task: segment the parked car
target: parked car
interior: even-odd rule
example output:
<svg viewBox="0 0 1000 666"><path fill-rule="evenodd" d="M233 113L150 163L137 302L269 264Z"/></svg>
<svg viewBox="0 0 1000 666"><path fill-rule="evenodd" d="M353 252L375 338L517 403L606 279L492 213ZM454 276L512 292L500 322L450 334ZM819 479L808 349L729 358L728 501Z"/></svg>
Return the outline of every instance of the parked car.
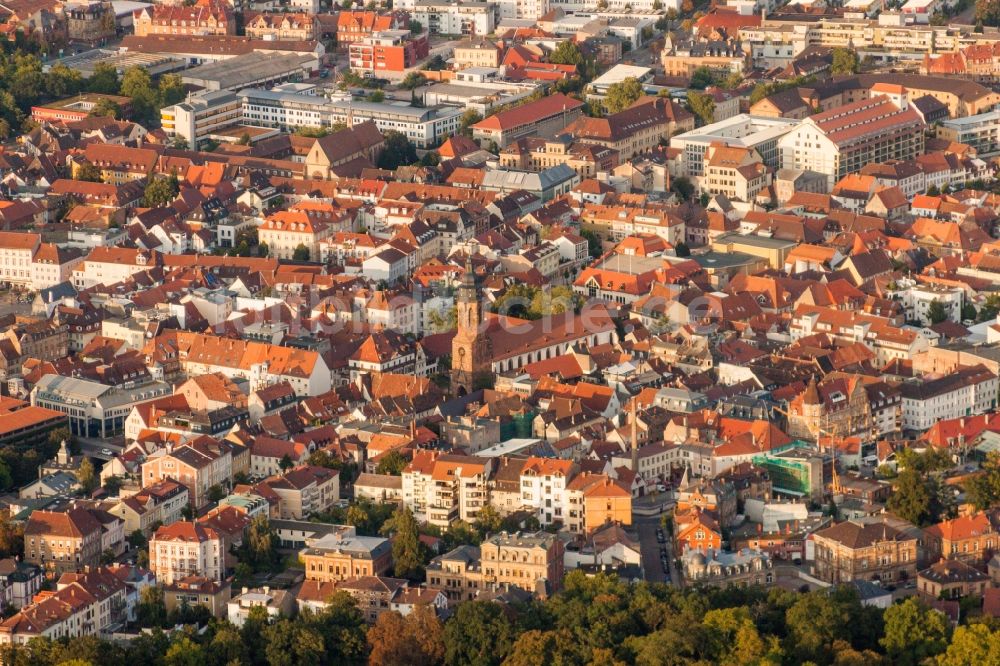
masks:
<svg viewBox="0 0 1000 666"><path fill-rule="evenodd" d="M112 450L106 447L101 449L101 454L103 455L110 456L114 455Z"/></svg>

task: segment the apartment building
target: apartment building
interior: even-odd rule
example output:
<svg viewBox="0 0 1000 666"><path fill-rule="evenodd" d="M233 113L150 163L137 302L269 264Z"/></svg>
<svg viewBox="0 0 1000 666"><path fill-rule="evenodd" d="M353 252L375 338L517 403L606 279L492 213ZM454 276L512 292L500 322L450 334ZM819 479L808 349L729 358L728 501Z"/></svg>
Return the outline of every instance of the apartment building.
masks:
<svg viewBox="0 0 1000 666"><path fill-rule="evenodd" d="M678 132L693 130L695 126L694 115L669 98L643 97L629 108L602 118L580 117L566 127L566 132L582 142L604 146L618 151L619 162L624 162L652 149Z"/></svg>
<svg viewBox="0 0 1000 666"><path fill-rule="evenodd" d="M697 180L700 191L713 195L723 195L732 201L752 202L760 191L771 185L771 173L755 150L744 147L732 147L716 142L711 144L705 154L705 174Z"/></svg>
<svg viewBox="0 0 1000 666"><path fill-rule="evenodd" d="M137 494L120 499L109 511L124 520L124 533L130 535L138 530L148 538L156 524L170 524L181 519L184 507L188 506L190 500L187 487L180 483L169 479L143 487Z"/></svg>
<svg viewBox="0 0 1000 666"><path fill-rule="evenodd" d="M236 35L236 20L230 4L216 0L199 0L195 5L169 5L159 4L136 10L132 16L135 36L142 37L153 35L182 35L189 36Z"/></svg>
<svg viewBox="0 0 1000 666"><path fill-rule="evenodd" d="M198 576L217 581L224 580L226 572L224 540L215 530L195 522L177 521L171 524L159 527L149 541L149 554L150 568L156 575L158 582L167 586L191 576Z"/></svg>
<svg viewBox="0 0 1000 666"><path fill-rule="evenodd" d="M820 579L833 584L846 583L855 580L881 581L885 583L916 579L917 539L883 522L863 523L847 521L816 532L812 535L815 551L813 573Z"/></svg>
<svg viewBox="0 0 1000 666"><path fill-rule="evenodd" d="M500 167L536 172L545 170L564 163L583 178L595 178L599 172L611 172L619 163L617 150L598 145L576 142L566 133L553 139L545 139L537 137L525 137L514 142L500 152Z"/></svg>
<svg viewBox="0 0 1000 666"><path fill-rule="evenodd" d="M466 36L494 34L496 5L490 2L472 1L454 4L438 0L416 0L410 10L411 17L425 27L430 34L460 35Z"/></svg>
<svg viewBox="0 0 1000 666"><path fill-rule="evenodd" d="M286 471L282 476L267 478L262 484L271 490L279 499L279 515L283 519L303 520L314 514L329 510L339 499L340 484L338 471L322 467L305 465Z"/></svg>
<svg viewBox="0 0 1000 666"><path fill-rule="evenodd" d="M970 515L964 515L953 519L945 520L924 529L925 538L923 544L929 561L940 559L960 560L971 565L980 566L992 558L1000 541L1000 534L996 529L990 516L983 511Z"/></svg>
<svg viewBox="0 0 1000 666"><path fill-rule="evenodd" d="M108 247L103 246L93 248L87 258L72 270L72 282L79 291L101 284L114 284L125 281L136 273L153 268L161 262L159 253L133 248ZM135 185L143 185L136 181Z"/></svg>
<svg viewBox="0 0 1000 666"><path fill-rule="evenodd" d="M75 178L84 164L90 164L98 168L103 182L117 185L132 181L150 178L153 174L159 159L159 154L156 150L103 143L90 143L85 148L82 161L73 162L73 173Z"/></svg>
<svg viewBox="0 0 1000 666"><path fill-rule="evenodd" d="M429 55L429 43L426 35L413 36L408 29L377 32L360 40L351 43L348 51L350 68L355 71L379 76L384 73L400 73L415 66Z"/></svg>
<svg viewBox="0 0 1000 666"><path fill-rule="evenodd" d="M908 381L901 384L902 400L902 426L904 430L927 430L939 421L988 412L996 409L1000 379L982 364L957 368L945 375L927 380Z"/></svg>
<svg viewBox="0 0 1000 666"><path fill-rule="evenodd" d="M886 95L879 95L808 117L779 141L782 168L811 170L827 175L829 188L846 175L860 171L867 164L892 160L911 160L924 153L924 123L918 114L907 105L905 93L895 99L903 105L899 106Z"/></svg>
<svg viewBox="0 0 1000 666"><path fill-rule="evenodd" d="M455 47L453 57L458 69L462 69L475 67L496 68L500 66L502 51L496 43L484 37L473 37L460 43Z"/></svg>
<svg viewBox="0 0 1000 666"><path fill-rule="evenodd" d="M336 582L364 576L379 576L385 574L392 565L392 549L389 540L379 537L369 537L357 536L352 529L350 532L336 532L317 539L309 546L300 552L300 557L304 565L306 579L311 581L328 582Z"/></svg>
<svg viewBox="0 0 1000 666"><path fill-rule="evenodd" d="M603 474L582 473L576 476L568 486L568 506L566 528L573 533L588 535L609 524L627 526L632 524L632 491L622 483Z"/></svg>
<svg viewBox="0 0 1000 666"><path fill-rule="evenodd" d="M171 137L184 140L190 149L198 149L201 144L222 132L240 124L243 119L243 106L242 101L233 90L217 90L213 91L201 91L191 94L182 102L161 108L160 113L162 129Z"/></svg>
<svg viewBox="0 0 1000 666"><path fill-rule="evenodd" d="M331 373L318 352L256 342L231 339L185 331L171 330L147 341L143 351L147 359L147 365L168 376L173 373L182 372L192 376L218 372L229 378L248 379L250 391L287 380L298 396L313 396L325 393L331 389Z"/></svg>
<svg viewBox="0 0 1000 666"><path fill-rule="evenodd" d="M258 228L259 241L266 243L269 250L269 256L281 259L293 259L299 247L305 247L309 254L307 259L317 260L320 256L319 243L332 237L335 230L333 226L316 219L301 211L282 210L268 216Z"/></svg>
<svg viewBox="0 0 1000 666"><path fill-rule="evenodd" d="M417 518L446 529L453 521L460 519L468 523L475 522L479 512L488 502L488 482L492 467L492 459L453 454L442 454L433 450L417 450L402 475L402 487L403 501L414 513Z"/></svg>
<svg viewBox="0 0 1000 666"><path fill-rule="evenodd" d="M0 281L9 285L26 286L32 284L32 274L33 258L41 246L41 234L0 231Z"/></svg>
<svg viewBox="0 0 1000 666"><path fill-rule="evenodd" d="M895 359L910 360L918 353L930 347L928 341L915 330L902 328L889 319L853 311L845 311L832 308L802 304L796 307L789 330L793 340L820 332L824 333L833 339L848 342L861 342L875 353L873 364L877 367L883 367Z"/></svg>
<svg viewBox="0 0 1000 666"><path fill-rule="evenodd" d="M171 480L181 484L187 488L190 505L197 509L204 507L208 502L208 492L214 486L225 488L231 487L233 475L233 462L232 445L206 436L203 436L179 446L169 445L152 453L142 465L142 482L147 486Z"/></svg>
<svg viewBox="0 0 1000 666"><path fill-rule="evenodd" d="M46 571L59 574L78 571L86 567L95 567L101 562L103 529L101 523L88 509L72 507L64 511L47 511L37 510L31 513L25 526L25 562L37 565Z"/></svg>
<svg viewBox="0 0 1000 666"><path fill-rule="evenodd" d="M293 41L309 41L317 38L318 24L314 16L308 13L290 12L280 13L260 13L248 21L245 26L245 35L250 38L274 41L284 40Z"/></svg>
<svg viewBox="0 0 1000 666"><path fill-rule="evenodd" d="M30 281L31 289L36 291L51 288L59 284L71 280L73 270L86 258L85 252L77 248L64 247L51 243L43 243L38 246L31 260ZM0 262L0 272L4 267Z"/></svg>
<svg viewBox="0 0 1000 666"><path fill-rule="evenodd" d="M522 506L533 508L539 521L544 527L558 522L564 525L567 521L570 503L568 486L578 469L573 461L560 459L531 457L526 462L521 471L520 477L521 499Z"/></svg>
<svg viewBox="0 0 1000 666"><path fill-rule="evenodd" d="M704 175L704 155L713 143L720 142L732 147L742 147L755 150L766 166L775 170L782 167L781 154L778 141L798 126L800 121L792 119L760 117L747 114L740 114L731 118L682 133L670 138L670 146L679 152L670 175L677 176L698 177Z"/></svg>
<svg viewBox="0 0 1000 666"><path fill-rule="evenodd" d="M104 568L82 573L65 573L59 579L54 592L39 597L0 624L0 645L21 646L36 638L54 640L75 638L83 636L98 636L124 620L128 591L126 584L113 572Z"/></svg>
<svg viewBox="0 0 1000 666"><path fill-rule="evenodd" d="M383 14L373 11L350 10L338 12L337 21L337 44L341 46L348 46L375 33L390 30L406 28L406 22L402 14L389 13Z"/></svg>

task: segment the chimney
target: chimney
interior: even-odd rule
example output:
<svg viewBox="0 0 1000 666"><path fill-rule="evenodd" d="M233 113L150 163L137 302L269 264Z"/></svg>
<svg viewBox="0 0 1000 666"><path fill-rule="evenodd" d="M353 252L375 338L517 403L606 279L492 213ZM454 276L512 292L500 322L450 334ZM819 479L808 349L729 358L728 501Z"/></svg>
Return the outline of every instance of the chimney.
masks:
<svg viewBox="0 0 1000 666"><path fill-rule="evenodd" d="M631 408L632 415L631 432L631 468L634 473L638 474L638 453L637 430L636 399L633 396Z"/></svg>

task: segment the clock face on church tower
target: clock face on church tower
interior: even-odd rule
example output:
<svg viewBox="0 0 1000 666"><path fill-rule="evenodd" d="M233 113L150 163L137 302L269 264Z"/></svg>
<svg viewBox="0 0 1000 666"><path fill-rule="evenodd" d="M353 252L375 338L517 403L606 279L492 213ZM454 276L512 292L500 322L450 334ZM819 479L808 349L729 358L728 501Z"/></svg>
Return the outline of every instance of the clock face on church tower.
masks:
<svg viewBox="0 0 1000 666"><path fill-rule="evenodd" d="M460 357L464 357L466 353L466 349L464 347L460 347L458 350L458 353Z"/></svg>

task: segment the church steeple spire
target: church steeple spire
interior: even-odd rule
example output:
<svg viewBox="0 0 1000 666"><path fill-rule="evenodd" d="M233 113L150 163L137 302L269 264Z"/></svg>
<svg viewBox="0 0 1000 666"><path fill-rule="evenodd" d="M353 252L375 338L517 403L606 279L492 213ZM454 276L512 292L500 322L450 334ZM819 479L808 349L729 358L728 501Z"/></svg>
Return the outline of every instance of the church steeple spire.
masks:
<svg viewBox="0 0 1000 666"><path fill-rule="evenodd" d="M477 378L491 371L491 361L488 349L488 341L482 329L482 315L479 288L473 264L473 256L478 253L478 244L473 244L466 255L465 269L458 290L456 302L456 319L458 329L452 345L452 369L451 378L452 390L458 395L464 395L474 390Z"/></svg>

